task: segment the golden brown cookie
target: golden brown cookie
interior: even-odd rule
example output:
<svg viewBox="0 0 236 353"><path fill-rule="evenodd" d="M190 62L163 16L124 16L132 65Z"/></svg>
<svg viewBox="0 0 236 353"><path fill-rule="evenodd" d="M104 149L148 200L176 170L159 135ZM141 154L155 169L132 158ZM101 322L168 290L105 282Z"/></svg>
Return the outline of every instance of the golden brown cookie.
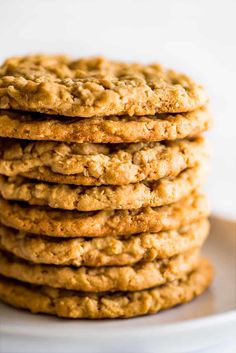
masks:
<svg viewBox="0 0 236 353"><path fill-rule="evenodd" d="M157 143L115 144L86 144L51 142L29 142L11 139L0 139L0 174L8 176L15 176L19 175L38 180L59 183L81 185L100 185L104 184L117 185L126 185L132 183L136 183L144 180L151 181L157 180L166 177L174 177L187 168L195 167L208 157L208 150L205 142L203 138L199 137L192 140L181 140L169 142Z"/></svg>
<svg viewBox="0 0 236 353"><path fill-rule="evenodd" d="M0 197L0 222L8 226L27 232L55 237L92 237L115 236L121 236L143 232L158 232L176 229L188 224L209 216L210 210L205 195L195 192L181 200L168 206L155 207L155 208L148 207L135 210L116 210L108 211L86 212L70 211L58 210L42 206L30 206L24 203L19 203L5 200Z"/></svg>
<svg viewBox="0 0 236 353"><path fill-rule="evenodd" d="M153 287L180 278L185 274L196 268L199 257L199 248L197 248L170 258L160 259L152 262L140 263L129 266L97 267L76 267L34 264L26 261L4 252L0 250L0 274L29 283L40 285L47 285L56 288L63 288L81 291L94 292L134 291Z"/></svg>
<svg viewBox="0 0 236 353"><path fill-rule="evenodd" d="M118 293L111 294L107 293L98 294L84 293L41 286L35 286L0 276L0 299L6 303L18 308L27 309L34 313L45 313L55 315L66 318L87 318L91 319L114 318L124 318L155 313L168 308L184 303L188 302L205 291L212 281L213 275L213 270L211 265L206 259L201 259L196 269L192 272L184 276L180 279L152 289L134 292Z"/></svg>
<svg viewBox="0 0 236 353"><path fill-rule="evenodd" d="M211 125L212 117L206 108L203 107L191 112L179 114L163 114L152 116L133 117L123 116L117 116L94 118L89 119L61 117L59 116L50 116L34 113L26 113L15 111L0 110L0 136L5 137L34 140L59 141L65 142L88 143L107 143L154 142L165 140L173 140L195 136L208 129Z"/></svg>
<svg viewBox="0 0 236 353"><path fill-rule="evenodd" d="M84 266L91 266L95 267L104 266L112 266L131 265L141 261L150 262L157 259L171 257L197 247L202 246L209 232L209 223L205 218L199 221L182 227L176 230L165 231L157 233L143 233L120 237L111 236L99 238L89 238L57 239L44 236L35 235L16 230L4 226L0 224L0 248L19 257L35 263L61 265Z"/></svg>
<svg viewBox="0 0 236 353"><path fill-rule="evenodd" d="M205 104L208 98L203 88L187 76L171 70L167 70L157 64L147 65L118 62L101 58L86 58L73 61L69 58L62 56L50 56L37 55L33 56L15 57L7 59L0 68L0 109L12 109L70 116L87 117L116 115L152 115L158 113L169 112L174 113L191 111Z"/></svg>
<svg viewBox="0 0 236 353"><path fill-rule="evenodd" d="M174 178L164 178L154 182L143 182L121 186L104 186L94 187L76 186L61 184L52 184L33 181L23 177L5 177L0 175L0 192L4 199L13 200L26 201L30 204L35 205L46 205L54 208L58 208L68 210L89 211L123 209L135 209L148 206L155 207L164 205L176 202L189 194L204 183L206 175L206 168L204 164L197 167L187 169Z"/></svg>

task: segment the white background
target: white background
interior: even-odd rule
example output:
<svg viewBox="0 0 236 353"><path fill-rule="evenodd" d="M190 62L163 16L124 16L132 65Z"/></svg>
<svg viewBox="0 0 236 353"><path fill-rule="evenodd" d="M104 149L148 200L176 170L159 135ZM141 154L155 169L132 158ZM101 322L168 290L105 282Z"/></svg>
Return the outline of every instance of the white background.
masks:
<svg viewBox="0 0 236 353"><path fill-rule="evenodd" d="M0 60L12 55L31 53L66 53L75 57L101 54L116 59L137 60L145 62L158 61L167 66L180 70L191 75L197 80L205 85L211 98L211 109L214 115L215 123L214 129L208 134L214 143L213 166L207 189L215 212L230 217L236 216L235 206L236 194L235 180L236 176L236 115L235 111L236 99L236 0L230 0L135 0L98 0L0 0Z"/></svg>
<svg viewBox="0 0 236 353"><path fill-rule="evenodd" d="M75 57L101 54L115 59L136 60L145 62L158 61L169 67L177 69L189 74L206 86L211 99L211 107L215 120L214 129L208 134L214 145L214 153L212 159L212 170L207 187L211 200L214 212L229 217L235 217L236 189L235 185L236 175L236 68L236 0L230 0L135 0L100 1L90 0L0 0L0 59L4 60L8 56L31 53L65 53ZM232 353L234 346L225 346L218 349L214 348L214 353L226 351Z"/></svg>

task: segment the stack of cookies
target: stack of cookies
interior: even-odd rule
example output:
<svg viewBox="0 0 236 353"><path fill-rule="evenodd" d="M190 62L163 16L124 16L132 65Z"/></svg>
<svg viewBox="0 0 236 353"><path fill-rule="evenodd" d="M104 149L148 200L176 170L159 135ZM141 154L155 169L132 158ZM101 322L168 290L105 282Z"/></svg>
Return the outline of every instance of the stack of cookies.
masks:
<svg viewBox="0 0 236 353"><path fill-rule="evenodd" d="M98 58L80 59L75 61L63 56L38 56L10 58L0 68L0 253L0 298L8 304L37 313L46 313L71 318L122 318L154 313L188 301L201 294L210 284L212 277L212 268L208 261L198 255L209 231L208 215L209 211L206 199L199 189L205 180L208 151L201 133L209 128L211 120L207 107L207 97L203 88L184 75L163 68L159 65L145 65L116 62Z"/></svg>

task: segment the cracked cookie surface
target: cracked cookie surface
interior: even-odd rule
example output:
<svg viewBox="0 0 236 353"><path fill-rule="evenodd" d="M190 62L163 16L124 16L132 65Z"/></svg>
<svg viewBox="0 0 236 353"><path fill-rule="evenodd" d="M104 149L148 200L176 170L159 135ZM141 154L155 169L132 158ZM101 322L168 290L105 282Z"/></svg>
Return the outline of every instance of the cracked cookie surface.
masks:
<svg viewBox="0 0 236 353"><path fill-rule="evenodd" d="M208 150L205 142L203 138L199 137L192 140L181 140L169 142L157 143L114 144L83 144L52 142L30 142L5 139L0 140L0 174L8 176L15 176L20 175L30 178L45 181L59 183L79 185L101 185L105 184L114 185L126 185L132 183L136 183L145 180L151 181L160 179L164 177L173 177L177 175L185 169L197 166L201 161L206 159L208 155Z"/></svg>
<svg viewBox="0 0 236 353"><path fill-rule="evenodd" d="M60 115L85 117L117 115L153 115L157 113L170 112L174 113L191 111L205 104L208 98L203 88L186 75L180 74L172 70L167 70L157 64L147 65L118 62L101 58L83 58L75 61L63 56L50 56L37 55L33 56L14 57L6 60L0 68L0 109L13 109Z"/></svg>
<svg viewBox="0 0 236 353"><path fill-rule="evenodd" d="M143 233L120 237L111 236L99 238L90 238L58 239L21 232L4 226L0 224L0 248L21 258L34 263L62 265L83 266L90 266L97 267L101 266L128 265L143 261L148 262L163 258L171 257L197 247L201 247L207 237L209 230L209 222L205 219L182 227L176 230L165 231L157 233Z"/></svg>
<svg viewBox="0 0 236 353"><path fill-rule="evenodd" d="M0 110L0 136L4 137L24 139L84 143L119 143L142 142L155 142L165 140L174 140L183 138L196 136L202 132L208 130L212 123L212 118L207 108L203 107L194 111L180 114L164 114L153 116L142 116L138 117L118 116L104 117L87 119L52 116L14 111Z"/></svg>
<svg viewBox="0 0 236 353"><path fill-rule="evenodd" d="M45 313L55 315L66 318L88 318L92 319L113 318L124 318L149 314L175 306L179 304L188 302L205 291L212 281L213 275L213 269L210 263L205 259L200 259L197 268L192 272L183 276L182 278L151 289L135 292L117 293L111 294L107 293L99 294L84 293L58 289L42 286L34 286L0 276L0 300L15 307L29 310L34 313Z"/></svg>
<svg viewBox="0 0 236 353"><path fill-rule="evenodd" d="M28 204L5 200L0 197L0 220L4 225L18 229L27 232L55 237L93 237L116 236L121 236L143 232L157 232L176 229L204 218L208 217L210 212L209 206L205 195L201 194L196 191L185 198L177 202L170 205L153 208L147 207L135 210L118 210L90 212L67 211L41 206L29 206Z"/></svg>
<svg viewBox="0 0 236 353"><path fill-rule="evenodd" d="M7 177L0 175L0 192L4 199L26 201L30 204L35 205L46 205L55 208L70 210L88 211L103 210L126 209L135 209L148 206L155 207L173 203L188 195L195 189L202 185L207 174L205 165L200 165L197 167L187 169L174 178L164 178L154 182L143 182L121 186L108 186L88 187L60 184L49 184L40 182L32 181L23 177Z"/></svg>
<svg viewBox="0 0 236 353"><path fill-rule="evenodd" d="M44 265L34 264L16 257L8 253L0 251L0 274L29 283L41 285L47 285L56 288L60 288L91 292L120 291L131 291L140 290L153 287L180 278L185 274L196 268L199 257L199 248L168 258L156 260L152 262L140 263L129 266L93 267L80 267L48 265Z"/></svg>

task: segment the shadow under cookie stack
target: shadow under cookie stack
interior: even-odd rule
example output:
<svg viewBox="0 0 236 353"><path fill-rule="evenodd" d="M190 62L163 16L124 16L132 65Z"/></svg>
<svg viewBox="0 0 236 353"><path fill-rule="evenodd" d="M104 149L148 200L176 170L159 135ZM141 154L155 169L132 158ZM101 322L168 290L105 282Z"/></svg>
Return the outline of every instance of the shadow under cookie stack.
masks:
<svg viewBox="0 0 236 353"><path fill-rule="evenodd" d="M208 129L211 119L206 106L207 98L203 88L184 75L163 68L158 65L143 65L113 62L100 58L82 59L75 61L59 56L31 56L9 59L0 67L0 250L0 298L5 303L37 313L45 313L70 318L123 318L153 313L187 302L199 295L208 287L212 279L212 267L208 261L200 256L200 251L209 231L209 211L205 195L199 190L205 180L208 154L206 144L200 133Z"/></svg>

